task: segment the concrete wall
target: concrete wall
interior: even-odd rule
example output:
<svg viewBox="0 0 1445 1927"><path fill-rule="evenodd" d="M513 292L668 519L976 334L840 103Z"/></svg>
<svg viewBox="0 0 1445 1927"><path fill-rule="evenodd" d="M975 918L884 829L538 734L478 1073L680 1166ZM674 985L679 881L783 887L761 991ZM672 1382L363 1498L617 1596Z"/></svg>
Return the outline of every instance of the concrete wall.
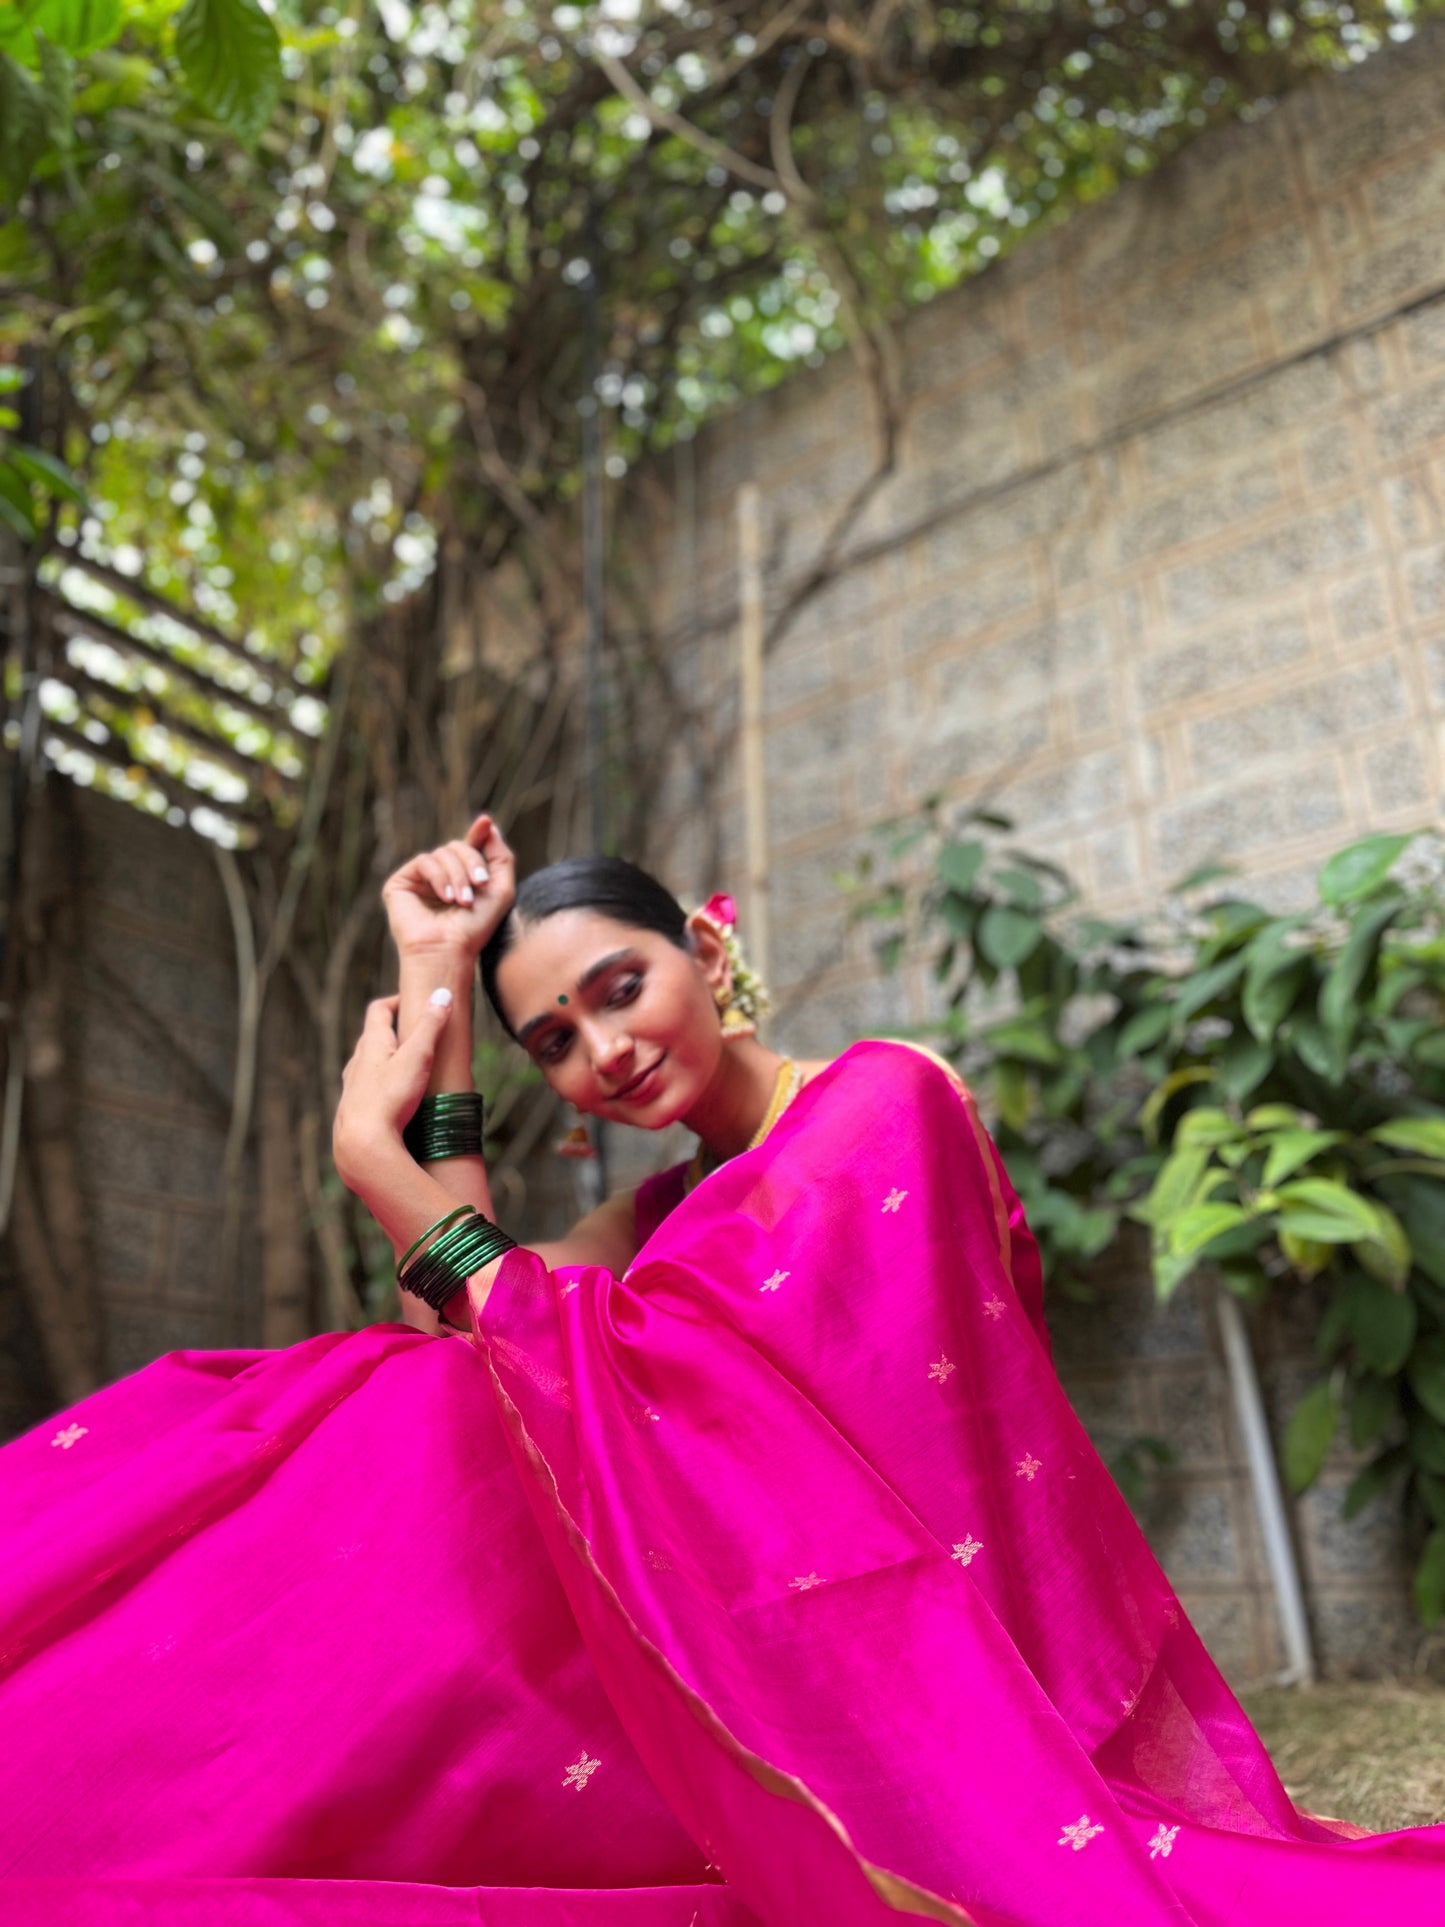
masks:
<svg viewBox="0 0 1445 1927"><path fill-rule="evenodd" d="M843 546L842 565L770 655L764 679L777 1040L818 1055L930 1013L925 969L880 976L864 929L850 928L835 881L881 817L909 811L930 791L1005 808L1028 845L1066 864L1099 910L1138 908L1203 860L1234 860L1268 902L1299 901L1323 856L1358 833L1439 819L1445 687L1445 31L1438 26L1343 78L1316 83L1258 122L1209 137L1154 178L1085 213L909 319L899 333L910 398L900 463ZM1273 1608L1211 1318L1193 1295L1159 1316L1138 1268L1121 1259L1105 1274L1101 1304L1053 1308L1064 1381L1105 1449L1142 1430L1171 1438L1181 1458L1146 1507L1152 1539L1232 1677L1257 1680L1279 1664ZM641 479L649 526L631 539L629 563L652 578L678 681L724 744L736 728L736 488L750 478L761 488L771 608L807 571L872 464L867 391L841 358L714 426L695 445L686 489L663 469ZM1350 1465L1341 1459L1299 1510L1300 1537L1323 1659L1333 1671L1410 1666L1423 1649L1404 1600L1405 1549L1388 1506L1346 1525L1337 1516ZM662 799L654 858L683 890L743 883L735 753L719 788L725 874L709 875L690 759L681 753ZM1258 1332L1277 1420L1313 1375L1309 1306L1271 1315ZM664 513L667 498L697 502L695 518Z"/></svg>

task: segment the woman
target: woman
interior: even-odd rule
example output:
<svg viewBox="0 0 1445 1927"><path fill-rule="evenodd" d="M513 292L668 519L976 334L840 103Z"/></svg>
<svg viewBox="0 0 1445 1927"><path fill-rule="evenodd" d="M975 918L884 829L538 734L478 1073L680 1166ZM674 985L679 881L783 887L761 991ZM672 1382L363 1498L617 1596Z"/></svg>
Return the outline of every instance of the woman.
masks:
<svg viewBox="0 0 1445 1927"><path fill-rule="evenodd" d="M588 862L540 874L514 899L511 854L485 817L461 841L406 865L385 892L402 962L400 999L371 1007L336 1120L336 1162L396 1244L413 1324L321 1338L279 1354L173 1355L12 1445L1 1460L8 1561L0 1626L0 1917L7 1921L652 1923L869 1923L907 1916L993 1927L1434 1919L1445 1904L1445 1828L1367 1839L1295 1811L1065 1402L1048 1362L1034 1249L988 1140L949 1071L911 1048L864 1042L830 1065L789 1065L729 1018L734 971L725 931L623 865ZM651 1129L683 1120L700 1134L699 1159L600 1207L557 1246L521 1251L493 1229L469 1100L468 994L476 955L499 1014L559 1094L590 1114Z"/></svg>

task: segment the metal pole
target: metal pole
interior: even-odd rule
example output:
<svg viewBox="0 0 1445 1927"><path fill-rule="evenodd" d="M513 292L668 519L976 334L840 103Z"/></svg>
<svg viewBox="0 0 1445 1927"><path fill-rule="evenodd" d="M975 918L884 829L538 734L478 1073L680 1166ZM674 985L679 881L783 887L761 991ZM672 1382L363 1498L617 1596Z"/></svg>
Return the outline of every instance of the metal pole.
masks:
<svg viewBox="0 0 1445 1927"><path fill-rule="evenodd" d="M741 758L745 832L747 896L746 929L748 946L756 970L767 981L770 947L765 771L763 748L763 671L764 605L761 502L757 485L749 481L740 488L737 499L739 565Z"/></svg>
<svg viewBox="0 0 1445 1927"><path fill-rule="evenodd" d="M1273 1584L1286 1662L1279 1684L1312 1684L1316 1677L1316 1667L1300 1575L1290 1534L1272 1441L1267 1424L1255 1363L1239 1301L1226 1290L1219 1290L1217 1310L1231 1390L1246 1455L1265 1552Z"/></svg>

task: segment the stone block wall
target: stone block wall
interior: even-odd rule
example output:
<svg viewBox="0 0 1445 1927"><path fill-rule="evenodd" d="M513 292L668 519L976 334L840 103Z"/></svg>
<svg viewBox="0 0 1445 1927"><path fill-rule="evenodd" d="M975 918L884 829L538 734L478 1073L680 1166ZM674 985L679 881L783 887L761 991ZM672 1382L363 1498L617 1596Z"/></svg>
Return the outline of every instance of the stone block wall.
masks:
<svg viewBox="0 0 1445 1927"><path fill-rule="evenodd" d="M230 1111L238 1006L231 927L212 853L202 840L93 793L77 790L72 794L78 853L77 954L54 960L65 981L65 1039L87 1228L101 1304L106 1375L119 1377L174 1347L230 1347L259 1341L259 1254L255 1242L254 1172L246 1171L238 1262L232 1278L220 1276L224 1150ZM39 1420L51 1402L8 1245L0 1248L0 1437Z"/></svg>
<svg viewBox="0 0 1445 1927"><path fill-rule="evenodd" d="M770 652L764 681L775 1036L798 1053L831 1054L853 1037L924 1020L932 996L923 966L883 977L835 882L882 818L908 813L929 793L1009 812L1024 844L1066 865L1099 911L1139 909L1203 861L1232 861L1270 904L1298 903L1324 855L1356 835L1440 819L1445 676L1445 30L1439 24L1345 76L1314 83L1259 120L1205 138L1158 174L1022 246L1004 263L910 317L898 331L909 404L898 461L842 544L839 566ZM1211 1314L1192 1298L1156 1314L1137 1266L1115 1262L1095 1307L1054 1306L1060 1372L1105 1448L1143 1430L1170 1438L1180 1456L1146 1506L1153 1541L1233 1678L1262 1679L1279 1663L1273 1607ZM684 488L655 470L628 560L657 583L657 624L672 638L675 674L726 743L736 726L736 490L749 479L761 489L770 609L808 573L872 466L870 397L847 358L835 358L703 433ZM1405 1601L1406 1550L1389 1509L1347 1525L1338 1516L1350 1464L1340 1461L1296 1513L1321 1655L1334 1672L1409 1666L1423 1651ZM685 752L660 795L654 861L685 892L743 883L736 754L717 790L725 873L708 874ZM1312 1374L1310 1321L1297 1311L1259 1327L1268 1401L1280 1424ZM667 498L698 504L690 524L662 510Z"/></svg>

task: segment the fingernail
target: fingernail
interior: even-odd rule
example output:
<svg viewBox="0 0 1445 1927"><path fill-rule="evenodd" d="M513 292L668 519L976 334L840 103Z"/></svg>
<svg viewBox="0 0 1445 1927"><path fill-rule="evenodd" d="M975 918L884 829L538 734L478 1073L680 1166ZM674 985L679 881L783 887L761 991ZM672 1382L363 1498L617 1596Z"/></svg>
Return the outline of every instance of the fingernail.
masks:
<svg viewBox="0 0 1445 1927"><path fill-rule="evenodd" d="M454 900L455 894L453 887L447 884L443 889L442 894L443 900L448 901Z"/></svg>
<svg viewBox="0 0 1445 1927"><path fill-rule="evenodd" d="M489 873L485 866L479 865L472 870L472 880L477 883L482 883L488 880Z"/></svg>
<svg viewBox="0 0 1445 1927"><path fill-rule="evenodd" d="M429 1000L430 1004L441 1007L450 1006L453 1000L453 993L447 986L440 986L431 993Z"/></svg>
<svg viewBox="0 0 1445 1927"><path fill-rule="evenodd" d="M460 893L460 900L465 904L470 904L474 902L474 893L470 886L464 885Z"/></svg>

